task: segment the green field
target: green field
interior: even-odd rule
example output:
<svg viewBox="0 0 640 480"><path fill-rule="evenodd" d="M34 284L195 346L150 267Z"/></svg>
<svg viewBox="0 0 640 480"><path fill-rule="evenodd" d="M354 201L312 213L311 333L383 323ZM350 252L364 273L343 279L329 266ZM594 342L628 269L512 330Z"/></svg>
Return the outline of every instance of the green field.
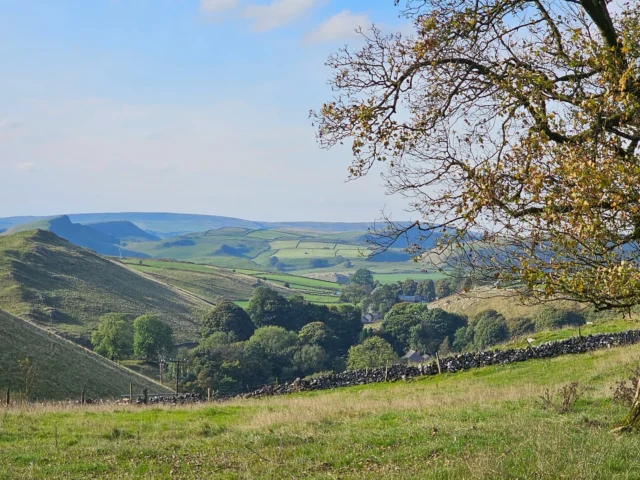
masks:
<svg viewBox="0 0 640 480"><path fill-rule="evenodd" d="M68 399L79 400L84 389L86 398L115 398L129 391L129 383L133 383L136 389L148 388L150 392L170 392L170 390L144 377L124 368L77 345L54 335L26 321L0 311L0 390L4 394L7 387L13 391L14 398L25 398L25 387L29 393L30 400L59 400ZM31 365L30 375L26 374L18 363L28 358ZM3 444L3 429L0 421L0 444ZM0 467L0 479L2 475Z"/></svg>
<svg viewBox="0 0 640 480"><path fill-rule="evenodd" d="M43 478L52 479L98 478L250 479L311 478L372 479L588 479L635 478L640 468L640 434L613 434L609 431L625 417L628 408L612 403L612 387L638 365L640 345L552 359L492 367L412 381L345 388L330 391L192 407L54 407L42 406L16 407L4 411L0 425L0 478ZM548 389L556 406L561 401L556 392L570 382L579 382L579 398L566 413L544 407L540 399Z"/></svg>
<svg viewBox="0 0 640 480"><path fill-rule="evenodd" d="M336 283L292 275L267 273L253 270L238 270L234 271L210 266L175 261L148 259L140 260L128 259L123 262L130 268L172 286L191 293L207 302L214 303L223 299L228 299L236 301L247 301L251 296L259 281L266 281L281 293L288 296L296 294L302 295L310 302L322 304L340 304L339 297L336 293L341 287Z"/></svg>
<svg viewBox="0 0 640 480"><path fill-rule="evenodd" d="M386 262L366 259L370 252L369 246L364 239L366 232L362 231L334 233L314 231L266 230L251 230L243 228L222 228L222 229L188 234L178 237L166 238L158 242L134 242L127 244L127 248L137 253L157 259L171 259L234 269L251 270L274 270L271 265L272 257L276 256L280 262L283 269L288 272L342 272L349 270L339 257L352 261L353 269L362 266L369 268L377 273L394 273L419 272L421 266L408 261L394 261ZM311 261L317 259L326 260L328 267L311 269ZM402 253L401 249L391 249L396 253Z"/></svg>

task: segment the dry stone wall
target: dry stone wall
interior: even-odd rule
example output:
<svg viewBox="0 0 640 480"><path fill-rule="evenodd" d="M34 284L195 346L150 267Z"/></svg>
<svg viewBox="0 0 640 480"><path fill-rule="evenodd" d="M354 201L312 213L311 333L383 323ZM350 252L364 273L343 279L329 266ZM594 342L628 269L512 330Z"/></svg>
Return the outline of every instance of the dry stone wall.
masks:
<svg viewBox="0 0 640 480"><path fill-rule="evenodd" d="M616 333L591 335L583 337L576 337L521 349L496 350L481 352L465 353L440 359L440 372L455 372L493 365L503 365L535 359L556 357L561 355L578 354L601 349L640 343L640 329ZM322 390L390 381L391 382L424 376L437 375L439 371L436 361L430 363L415 365L395 365L363 371L350 371L309 379L297 380L279 385L269 385L250 393L240 395L241 398L254 398L308 391Z"/></svg>

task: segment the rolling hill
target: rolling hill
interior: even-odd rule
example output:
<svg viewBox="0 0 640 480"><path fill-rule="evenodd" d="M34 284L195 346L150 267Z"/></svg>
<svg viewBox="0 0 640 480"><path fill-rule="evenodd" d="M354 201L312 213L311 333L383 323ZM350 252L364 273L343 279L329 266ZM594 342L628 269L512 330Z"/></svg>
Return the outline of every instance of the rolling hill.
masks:
<svg viewBox="0 0 640 480"><path fill-rule="evenodd" d="M275 230L257 230L235 227L228 227L220 229L194 233L153 242L128 243L127 248L141 255L153 258L162 258L206 264L228 268L263 270L268 270L276 264L279 269L285 271L331 268L346 270L369 264L371 260L380 263L396 264L399 270L414 271L419 268L401 248L391 248L385 256L369 259L370 250L366 240L366 231L331 233L311 231ZM344 265L348 259L352 266Z"/></svg>
<svg viewBox="0 0 640 480"><path fill-rule="evenodd" d="M160 241L159 237L150 234L141 229L131 222L127 221L109 221L111 222L106 222L90 224L87 226L89 227L118 240L123 240L129 242Z"/></svg>
<svg viewBox="0 0 640 480"><path fill-rule="evenodd" d="M45 230L50 231L76 245L87 248L104 255L117 256L121 253L120 239L109 233L109 230L113 231L126 228L121 223L117 226L100 224L97 229L92 227L76 223L72 223L67 215L63 216L45 219L15 226L6 231L1 235L9 235L20 232L36 230ZM132 233L132 227L141 235L147 238L158 238L149 235L139 230L132 224L126 229ZM122 254L128 256L139 257L143 255L123 248Z"/></svg>
<svg viewBox="0 0 640 480"><path fill-rule="evenodd" d="M140 393L144 387L151 393L169 393L169 389L91 352L73 343L48 332L37 326L0 310L0 391L10 387L15 397L24 395L25 383L33 382L29 398L33 400L48 400L79 399L83 389L87 398L114 398L129 391L129 384L133 382L135 392ZM32 367L31 375L20 367L20 362L28 358Z"/></svg>
<svg viewBox="0 0 640 480"><path fill-rule="evenodd" d="M46 325L50 329L81 342L88 340L101 315L112 312L127 313L135 316L147 313L153 313L172 326L179 341L196 339L199 332L199 326L195 315L199 309L208 308L209 304L193 295L139 274L83 248L78 247L48 231L35 230L0 236L0 308L8 312Z"/></svg>

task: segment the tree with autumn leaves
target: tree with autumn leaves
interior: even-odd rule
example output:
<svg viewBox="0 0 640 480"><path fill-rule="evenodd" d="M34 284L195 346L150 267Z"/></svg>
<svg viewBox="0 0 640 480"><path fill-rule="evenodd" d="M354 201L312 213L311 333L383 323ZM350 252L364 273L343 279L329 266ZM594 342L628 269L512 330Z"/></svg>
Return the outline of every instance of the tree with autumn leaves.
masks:
<svg viewBox="0 0 640 480"><path fill-rule="evenodd" d="M414 25L413 35L385 34L377 29L362 32L364 46L354 51L346 47L329 58L335 96L313 115L323 148L347 142L353 150L352 178L366 176L376 164L386 165L384 175L389 193L405 195L419 219L411 225L393 224L379 237L382 250L410 228L420 229L424 239L437 234L437 258L502 285L517 286L530 299L566 297L593 304L598 309L627 308L640 303L640 11L635 2L618 5L601 0L408 0L403 13ZM417 241L412 252L419 257L425 254Z"/></svg>

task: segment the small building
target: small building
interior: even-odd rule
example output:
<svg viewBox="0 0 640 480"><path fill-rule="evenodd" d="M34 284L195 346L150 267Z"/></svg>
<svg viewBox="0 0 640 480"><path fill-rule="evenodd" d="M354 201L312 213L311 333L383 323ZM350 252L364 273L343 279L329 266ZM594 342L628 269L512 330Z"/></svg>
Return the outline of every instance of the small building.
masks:
<svg viewBox="0 0 640 480"><path fill-rule="evenodd" d="M426 299L420 295L415 295L411 296L405 295L399 295L397 299L401 302L410 303L423 303Z"/></svg>
<svg viewBox="0 0 640 480"><path fill-rule="evenodd" d="M369 313L371 312L364 314L361 319L362 323L365 324L371 324L379 321L382 320L382 314L381 316L379 312L374 313Z"/></svg>
<svg viewBox="0 0 640 480"><path fill-rule="evenodd" d="M414 350L409 350L402 358L403 362L405 362L409 364L416 364L425 363L429 357L428 354L426 357L421 355L417 352Z"/></svg>

